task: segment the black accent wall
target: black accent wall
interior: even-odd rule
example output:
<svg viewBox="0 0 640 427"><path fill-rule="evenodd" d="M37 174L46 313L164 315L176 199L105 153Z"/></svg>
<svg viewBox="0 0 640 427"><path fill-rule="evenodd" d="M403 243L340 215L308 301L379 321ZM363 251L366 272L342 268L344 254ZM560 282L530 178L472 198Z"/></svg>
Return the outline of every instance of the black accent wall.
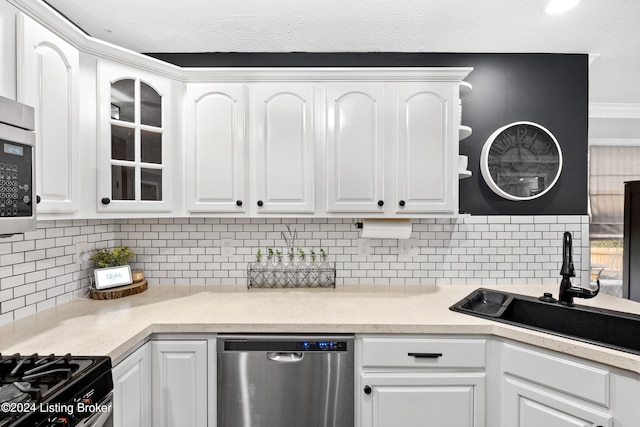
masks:
<svg viewBox="0 0 640 427"><path fill-rule="evenodd" d="M471 95L463 101L463 123L473 128L473 135L460 142L460 153L469 156L469 168L474 176L460 181L460 209L466 213L484 215L587 215L588 150L588 54L529 54L521 53L505 54L483 53L371 53L155 53L147 55L184 67L407 67L449 66L475 67L466 80L474 86ZM480 152L485 141L496 129L516 121L532 121L540 124L552 132L560 144L564 159L563 171L555 187L539 198L531 201L517 202L506 200L492 192L482 178L479 167Z"/></svg>

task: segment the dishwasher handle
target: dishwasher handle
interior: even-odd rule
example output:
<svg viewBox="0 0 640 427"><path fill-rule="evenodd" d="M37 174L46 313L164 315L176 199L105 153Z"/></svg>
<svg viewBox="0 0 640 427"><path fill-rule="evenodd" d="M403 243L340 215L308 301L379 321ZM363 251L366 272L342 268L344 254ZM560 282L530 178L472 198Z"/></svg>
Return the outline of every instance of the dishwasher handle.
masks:
<svg viewBox="0 0 640 427"><path fill-rule="evenodd" d="M302 361L304 357L304 353L300 352L267 352L267 358L272 361L282 363L287 363L298 362Z"/></svg>

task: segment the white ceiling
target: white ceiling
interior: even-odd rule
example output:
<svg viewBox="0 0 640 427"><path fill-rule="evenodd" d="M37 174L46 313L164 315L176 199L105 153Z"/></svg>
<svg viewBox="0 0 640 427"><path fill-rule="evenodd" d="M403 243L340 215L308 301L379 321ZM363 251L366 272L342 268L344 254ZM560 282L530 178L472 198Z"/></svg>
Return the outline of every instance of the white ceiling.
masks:
<svg viewBox="0 0 640 427"><path fill-rule="evenodd" d="M139 52L357 52L380 51L411 52L510 52L585 53L598 55L590 68L590 102L607 103L640 103L640 0L583 0L575 9L562 15L550 16L543 12L546 0L181 0L45 0L51 5L93 37Z"/></svg>

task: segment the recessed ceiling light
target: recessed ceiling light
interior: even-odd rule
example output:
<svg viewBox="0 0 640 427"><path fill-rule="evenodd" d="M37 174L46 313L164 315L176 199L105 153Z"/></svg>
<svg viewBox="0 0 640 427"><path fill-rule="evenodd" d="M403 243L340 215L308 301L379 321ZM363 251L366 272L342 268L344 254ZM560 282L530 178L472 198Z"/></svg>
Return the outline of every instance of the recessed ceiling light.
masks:
<svg viewBox="0 0 640 427"><path fill-rule="evenodd" d="M567 11L571 9L577 5L581 0L550 0L545 9L546 14L559 14Z"/></svg>

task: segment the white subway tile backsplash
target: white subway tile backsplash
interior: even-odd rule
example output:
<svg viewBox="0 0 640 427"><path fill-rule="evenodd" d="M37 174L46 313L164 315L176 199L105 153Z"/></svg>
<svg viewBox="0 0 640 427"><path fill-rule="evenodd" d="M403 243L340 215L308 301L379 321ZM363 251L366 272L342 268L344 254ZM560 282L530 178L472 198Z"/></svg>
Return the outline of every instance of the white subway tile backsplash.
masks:
<svg viewBox="0 0 640 427"><path fill-rule="evenodd" d="M71 300L81 286L89 282L90 269L83 270L76 262L76 243L81 242L93 249L127 244L136 254L131 267L142 269L151 284L230 284L245 284L247 264L254 260L258 247L266 255L268 247L287 252L282 236L288 224L297 234L296 247L302 247L308 254L313 247L317 255L323 247L337 268L337 285L374 284L381 287L405 284L464 284L472 286L499 284L555 284L558 280L562 249L562 232L573 232L575 268L580 272L574 282L588 281L587 265L589 261L588 216L469 216L457 219L442 218L413 220L412 238L419 241L418 255L413 257L398 255L398 241L394 239L370 239L371 255L358 255L357 241L359 236L352 219L324 218L320 219L242 218L160 218L117 220L85 220L41 221L36 231L0 240L0 325ZM235 255L228 257L222 256L220 239L232 239Z"/></svg>

